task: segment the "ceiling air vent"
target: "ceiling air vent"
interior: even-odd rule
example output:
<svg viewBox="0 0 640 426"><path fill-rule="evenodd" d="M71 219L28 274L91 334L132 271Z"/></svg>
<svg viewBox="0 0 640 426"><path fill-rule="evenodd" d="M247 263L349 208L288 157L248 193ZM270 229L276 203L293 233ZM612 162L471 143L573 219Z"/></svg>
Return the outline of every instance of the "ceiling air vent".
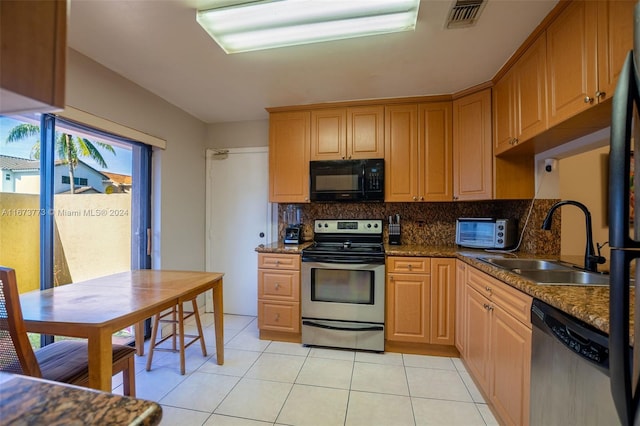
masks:
<svg viewBox="0 0 640 426"><path fill-rule="evenodd" d="M471 26L475 24L487 0L456 0L449 14L446 26L448 28L459 28Z"/></svg>

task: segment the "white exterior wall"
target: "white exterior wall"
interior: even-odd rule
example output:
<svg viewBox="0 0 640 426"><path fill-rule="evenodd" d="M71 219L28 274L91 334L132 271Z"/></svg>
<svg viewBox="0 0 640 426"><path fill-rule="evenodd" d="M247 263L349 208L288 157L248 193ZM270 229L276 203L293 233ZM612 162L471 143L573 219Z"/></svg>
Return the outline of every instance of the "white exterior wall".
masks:
<svg viewBox="0 0 640 426"><path fill-rule="evenodd" d="M74 170L74 178L84 178L88 180L87 186L90 186L99 192L104 192L104 187L103 180L107 178L92 168L80 162ZM70 184L62 184L62 176L69 176L69 172L68 165L65 164L55 165L54 174L54 193L56 194L68 191L70 190ZM76 188L80 185L76 184Z"/></svg>
<svg viewBox="0 0 640 426"><path fill-rule="evenodd" d="M40 194L40 180L38 171L15 172L3 169L1 172L1 177L0 192L31 194ZM7 180L7 175L9 175L9 180Z"/></svg>

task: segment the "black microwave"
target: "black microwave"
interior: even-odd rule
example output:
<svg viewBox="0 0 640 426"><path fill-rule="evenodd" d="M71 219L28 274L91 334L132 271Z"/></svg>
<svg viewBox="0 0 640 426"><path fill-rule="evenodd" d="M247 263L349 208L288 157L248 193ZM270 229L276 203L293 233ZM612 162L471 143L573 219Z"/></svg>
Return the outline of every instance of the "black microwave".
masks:
<svg viewBox="0 0 640 426"><path fill-rule="evenodd" d="M310 200L318 202L331 202L346 201L355 202L384 201L384 159L363 159L359 160L338 160L310 161Z"/></svg>

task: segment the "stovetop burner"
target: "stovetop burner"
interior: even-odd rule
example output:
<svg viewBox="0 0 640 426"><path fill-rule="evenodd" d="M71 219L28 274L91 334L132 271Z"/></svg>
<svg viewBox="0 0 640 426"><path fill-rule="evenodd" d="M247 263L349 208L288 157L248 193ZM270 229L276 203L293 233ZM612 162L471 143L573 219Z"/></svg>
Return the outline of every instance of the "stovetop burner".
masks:
<svg viewBox="0 0 640 426"><path fill-rule="evenodd" d="M384 247L382 241L382 220L316 220L314 225L314 244L303 250L303 261L312 257L316 260L322 258L330 260L345 259L353 257L384 259Z"/></svg>

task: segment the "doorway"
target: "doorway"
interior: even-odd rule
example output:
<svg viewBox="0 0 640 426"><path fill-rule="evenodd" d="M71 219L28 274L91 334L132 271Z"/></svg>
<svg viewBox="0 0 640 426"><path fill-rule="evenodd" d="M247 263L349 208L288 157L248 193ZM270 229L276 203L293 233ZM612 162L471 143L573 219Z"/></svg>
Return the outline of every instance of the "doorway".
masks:
<svg viewBox="0 0 640 426"><path fill-rule="evenodd" d="M232 314L257 316L257 254L254 249L260 244L269 244L277 233L277 223L273 224L273 218L277 218L276 206L268 202L268 147L244 148L207 151L207 164L206 265L207 271L223 272L225 285L224 296L225 313ZM207 300L207 310L211 310L210 304Z"/></svg>

